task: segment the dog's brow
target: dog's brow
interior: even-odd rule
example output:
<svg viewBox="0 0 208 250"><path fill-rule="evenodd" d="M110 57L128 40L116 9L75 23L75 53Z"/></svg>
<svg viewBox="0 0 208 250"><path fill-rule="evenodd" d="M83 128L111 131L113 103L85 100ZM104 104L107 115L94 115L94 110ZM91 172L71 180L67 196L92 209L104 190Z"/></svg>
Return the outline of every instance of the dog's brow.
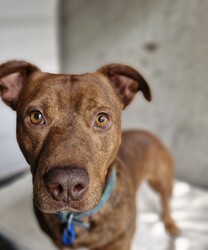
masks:
<svg viewBox="0 0 208 250"><path fill-rule="evenodd" d="M96 101L95 99L89 99L87 105L87 109L91 109L98 108L103 106L103 107L107 105L103 102Z"/></svg>

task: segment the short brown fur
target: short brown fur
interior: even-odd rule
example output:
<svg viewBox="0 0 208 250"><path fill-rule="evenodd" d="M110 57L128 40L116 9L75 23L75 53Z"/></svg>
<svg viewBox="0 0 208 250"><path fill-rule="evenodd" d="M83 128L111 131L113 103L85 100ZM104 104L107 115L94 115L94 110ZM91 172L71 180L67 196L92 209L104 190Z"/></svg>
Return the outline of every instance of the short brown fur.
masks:
<svg viewBox="0 0 208 250"><path fill-rule="evenodd" d="M132 100L138 91L142 91L147 100L151 101L151 93L148 85L143 77L135 70L126 65L114 64L107 65L101 68L95 73L90 73L82 75L68 75L43 73L35 66L29 63L21 61L11 61L0 65L0 90L3 101L17 112L17 140L26 159L30 165L33 178L34 207L37 218L43 231L48 234L59 249L77 249L81 247L86 247L91 250L129 250L134 232L136 215L135 196L137 189L144 178L148 180L150 184L161 196L163 208L163 218L165 226L170 233L176 234L178 230L170 214L169 201L172 191L173 165L172 159L169 153L156 137L147 132L138 130L121 133L121 112ZM91 225L90 229L76 228L77 238L71 247L66 247L62 245L61 235L64 229L58 218L53 214L62 211L88 211L97 205L101 197L108 176L112 168L116 168L117 181L110 198L106 204L102 206L98 213L86 219ZM90 180L83 197L77 200L70 199L58 201L52 197L46 186L44 179L47 174L57 169L72 169L80 168L89 175ZM97 126L95 120L98 114L106 114L108 121L107 126L102 128ZM41 112L44 123L36 125L31 122L31 113L35 111Z"/></svg>

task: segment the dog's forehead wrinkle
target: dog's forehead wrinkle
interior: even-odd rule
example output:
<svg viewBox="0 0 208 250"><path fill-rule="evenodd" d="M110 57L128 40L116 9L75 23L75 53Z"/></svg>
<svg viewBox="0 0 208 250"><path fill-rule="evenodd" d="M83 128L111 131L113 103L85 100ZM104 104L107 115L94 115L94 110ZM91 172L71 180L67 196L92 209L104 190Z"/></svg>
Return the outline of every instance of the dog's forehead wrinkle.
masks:
<svg viewBox="0 0 208 250"><path fill-rule="evenodd" d="M88 74L72 76L71 79L72 79L71 83L73 83L73 80L75 76L76 81L74 81L78 84L74 85L74 83L73 86L76 86L83 89L88 92L89 89L90 91L90 95L96 96L101 98L106 96L106 94L113 93L113 89L109 88L109 83L105 81L100 77L99 77L97 73L93 73L95 74Z"/></svg>
<svg viewBox="0 0 208 250"><path fill-rule="evenodd" d="M81 110L85 110L89 111L93 109L97 109L104 108L111 109L117 105L114 104L118 104L114 101L113 94L115 97L115 95L114 91L108 86L108 83L106 87L100 80L95 77L89 77L88 76L87 81L83 82L82 77L77 76L76 83L71 85L71 91L70 96L71 96L70 100L77 113ZM86 78L86 75L83 77Z"/></svg>

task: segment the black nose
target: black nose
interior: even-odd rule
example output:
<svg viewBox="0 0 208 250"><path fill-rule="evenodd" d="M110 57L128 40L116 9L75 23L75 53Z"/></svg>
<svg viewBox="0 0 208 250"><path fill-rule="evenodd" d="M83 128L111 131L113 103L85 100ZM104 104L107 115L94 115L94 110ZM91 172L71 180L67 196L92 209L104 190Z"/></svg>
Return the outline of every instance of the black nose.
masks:
<svg viewBox="0 0 208 250"><path fill-rule="evenodd" d="M88 187L90 178L89 179L89 175L87 171L81 168L75 167L65 167L61 168L56 168L50 171L45 175L44 179L46 186L48 192L50 193L54 200L61 201L75 200L79 200L82 198Z"/></svg>

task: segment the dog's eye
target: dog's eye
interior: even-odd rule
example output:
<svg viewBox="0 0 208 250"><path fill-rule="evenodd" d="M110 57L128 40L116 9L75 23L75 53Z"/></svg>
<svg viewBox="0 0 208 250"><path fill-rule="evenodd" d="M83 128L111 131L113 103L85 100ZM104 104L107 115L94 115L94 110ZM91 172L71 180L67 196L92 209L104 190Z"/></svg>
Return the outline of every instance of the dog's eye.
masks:
<svg viewBox="0 0 208 250"><path fill-rule="evenodd" d="M44 121L42 113L39 111L32 111L30 114L30 119L32 123L36 125L40 125L44 123Z"/></svg>
<svg viewBox="0 0 208 250"><path fill-rule="evenodd" d="M108 115L104 113L99 113L96 117L95 122L97 127L102 128L108 127L106 126L108 125L110 120L109 119Z"/></svg>

